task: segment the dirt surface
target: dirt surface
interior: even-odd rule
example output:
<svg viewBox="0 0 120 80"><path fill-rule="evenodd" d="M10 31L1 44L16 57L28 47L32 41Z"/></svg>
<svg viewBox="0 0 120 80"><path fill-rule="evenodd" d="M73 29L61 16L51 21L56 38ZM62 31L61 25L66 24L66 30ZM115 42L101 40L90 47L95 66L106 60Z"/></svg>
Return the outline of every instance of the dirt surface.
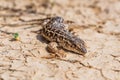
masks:
<svg viewBox="0 0 120 80"><path fill-rule="evenodd" d="M118 0L0 0L0 30L8 32L17 33L15 32L19 33L20 39L19 41L13 41L13 35L4 33L5 32L0 32L0 80L120 80L120 1ZM49 55L50 53L46 49L47 44L46 42L39 34L33 33L30 31L35 31L40 29L42 25L31 25L33 24L25 25L18 25L24 23L21 19L27 21L35 19L39 19L44 18L48 16L54 16L56 15L63 17L66 20L70 20L74 21L77 26L82 25L78 27L73 29L73 32L85 41L87 46L87 53L84 57L80 55L74 54L75 53L65 51L66 55L66 57L60 58L56 58L46 59L42 57L44 57ZM2 24L19 24L15 26L5 25ZM28 27L33 27L31 28Z"/></svg>

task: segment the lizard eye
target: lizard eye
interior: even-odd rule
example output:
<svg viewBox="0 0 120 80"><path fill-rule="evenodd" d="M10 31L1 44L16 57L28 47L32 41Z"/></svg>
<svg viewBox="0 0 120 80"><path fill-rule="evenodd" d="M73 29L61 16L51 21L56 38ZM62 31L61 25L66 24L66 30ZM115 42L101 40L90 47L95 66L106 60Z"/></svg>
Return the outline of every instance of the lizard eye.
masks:
<svg viewBox="0 0 120 80"><path fill-rule="evenodd" d="M75 48L75 45L71 45L72 48Z"/></svg>

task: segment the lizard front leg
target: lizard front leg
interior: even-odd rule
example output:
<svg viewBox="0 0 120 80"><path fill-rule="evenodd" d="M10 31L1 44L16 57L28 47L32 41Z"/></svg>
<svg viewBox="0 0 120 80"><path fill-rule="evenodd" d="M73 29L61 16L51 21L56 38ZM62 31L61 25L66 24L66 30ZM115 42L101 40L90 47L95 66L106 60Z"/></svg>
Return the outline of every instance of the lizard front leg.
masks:
<svg viewBox="0 0 120 80"><path fill-rule="evenodd" d="M51 56L56 57L60 57L61 58L66 57L66 56L65 52L61 49L59 47L57 43L55 42L50 42L47 47L47 50L52 53Z"/></svg>

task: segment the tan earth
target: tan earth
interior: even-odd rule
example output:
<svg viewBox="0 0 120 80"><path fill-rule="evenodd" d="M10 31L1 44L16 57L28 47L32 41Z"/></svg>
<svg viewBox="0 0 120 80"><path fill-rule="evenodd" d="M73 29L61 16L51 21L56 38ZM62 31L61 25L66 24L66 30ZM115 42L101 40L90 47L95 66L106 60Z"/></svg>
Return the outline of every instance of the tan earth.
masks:
<svg viewBox="0 0 120 80"><path fill-rule="evenodd" d="M0 80L120 80L120 0L0 0ZM56 58L56 57L48 59L42 57L50 56L49 55L53 53L49 53L46 49L47 44L48 44L45 39L44 39L38 34L31 32L32 31L36 31L40 29L42 25L35 24L37 25L33 25L28 22L28 25L20 25L27 21L35 19L40 19L44 18L48 16L55 16L55 15L63 17L65 20L69 20L74 21L76 25L70 25L73 26L73 32L85 41L87 46L87 53L84 57L80 55L75 54L71 52L65 51L66 55L66 57ZM12 40L14 35L5 33L7 32L18 33L20 38L18 41L16 41ZM8 25L4 25L7 24L18 24L16 25ZM21 21L21 19L23 20L25 21Z"/></svg>

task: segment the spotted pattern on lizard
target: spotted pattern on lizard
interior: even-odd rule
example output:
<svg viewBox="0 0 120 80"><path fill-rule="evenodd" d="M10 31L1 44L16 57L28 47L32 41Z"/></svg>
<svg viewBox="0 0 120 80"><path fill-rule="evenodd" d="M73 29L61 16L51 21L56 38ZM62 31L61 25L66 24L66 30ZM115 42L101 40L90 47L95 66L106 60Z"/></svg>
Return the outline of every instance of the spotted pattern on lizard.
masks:
<svg viewBox="0 0 120 80"><path fill-rule="evenodd" d="M70 51L83 55L86 53L87 53L86 46L85 47L85 42L81 39L74 35L72 33L65 29L66 26L65 26L63 22L65 20L61 17L57 16L56 17L52 17L46 25L45 24L41 30L40 28L40 34L46 39L51 42L56 42L58 45L60 47L69 51Z"/></svg>

